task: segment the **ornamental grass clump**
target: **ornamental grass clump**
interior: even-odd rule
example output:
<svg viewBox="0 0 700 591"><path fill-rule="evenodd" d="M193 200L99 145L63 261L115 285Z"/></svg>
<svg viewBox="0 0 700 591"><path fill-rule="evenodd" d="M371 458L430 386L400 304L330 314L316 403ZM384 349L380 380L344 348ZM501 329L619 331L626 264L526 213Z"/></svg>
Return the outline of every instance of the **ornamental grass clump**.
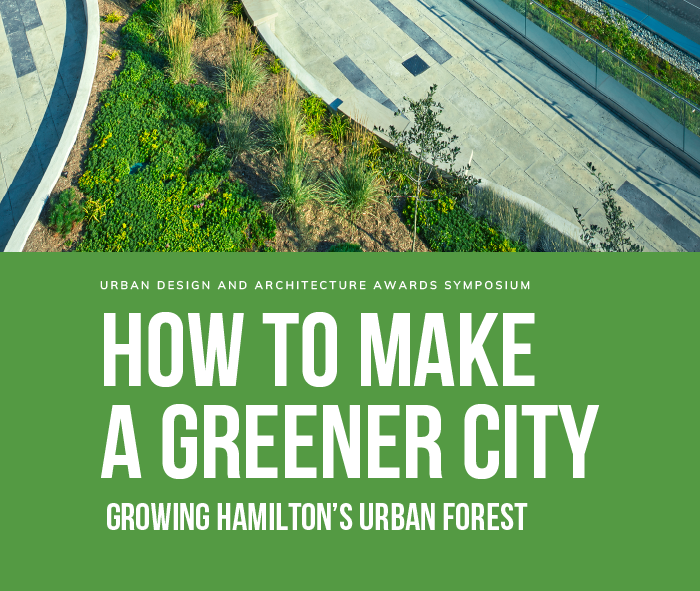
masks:
<svg viewBox="0 0 700 591"><path fill-rule="evenodd" d="M197 28L201 36L206 38L214 36L223 30L226 24L228 17L226 10L226 3L222 0L202 0L200 12L197 23Z"/></svg>
<svg viewBox="0 0 700 591"><path fill-rule="evenodd" d="M529 251L550 252L566 252L586 250L584 246L572 238L563 234L546 223L540 214L525 206L508 199L491 187L485 186L476 188L464 196L460 205L465 209L475 218L488 220L490 224L498 229L502 235L509 239L513 243L522 243Z"/></svg>
<svg viewBox="0 0 700 591"><path fill-rule="evenodd" d="M53 198L50 204L49 219L49 226L54 228L63 238L72 231L74 224L80 222L83 218L83 209L79 206L77 197L73 188L69 188L61 192L57 197Z"/></svg>
<svg viewBox="0 0 700 591"><path fill-rule="evenodd" d="M178 4L177 0L155 0L154 11L154 15L151 23L156 33L160 36L167 35L171 25L177 14L177 10Z"/></svg>
<svg viewBox="0 0 700 591"><path fill-rule="evenodd" d="M340 167L333 169L329 174L325 194L326 200L344 211L353 219L364 212L370 204L377 201L382 192L382 186L379 172L370 167L368 161L373 147L373 143L369 135L360 125L356 124L350 136L350 146L346 152L343 162Z"/></svg>
<svg viewBox="0 0 700 591"><path fill-rule="evenodd" d="M264 52L264 47L248 24L241 19L237 19L233 36L231 40L231 50L228 63L225 68L221 69L218 82L220 87L229 94L236 92L242 94L248 94L266 81L267 77L267 72L260 55Z"/></svg>
<svg viewBox="0 0 700 591"><path fill-rule="evenodd" d="M253 153L257 151L258 145L257 138L252 132L253 112L245 98L238 95L233 95L229 100L222 119L222 125L226 147L234 160L238 158L245 153Z"/></svg>
<svg viewBox="0 0 700 591"><path fill-rule="evenodd" d="M192 46L195 35L195 24L186 13L178 13L174 18L167 31L168 43L168 53L169 63L168 72L171 78L175 82L186 82L190 80L194 71L194 65L192 57Z"/></svg>
<svg viewBox="0 0 700 591"><path fill-rule="evenodd" d="M277 195L275 207L290 215L298 216L306 205L311 201L318 200L321 193L321 185L317 177L317 173L305 148L303 138L295 131L291 144L285 153L279 156L280 171L273 182Z"/></svg>
<svg viewBox="0 0 700 591"><path fill-rule="evenodd" d="M265 126L264 133L264 142L265 150L274 152L281 156L295 149L299 145L304 143L301 136L305 133L306 123L296 87L291 77L288 73L281 82L283 86L281 96L276 103L273 115Z"/></svg>

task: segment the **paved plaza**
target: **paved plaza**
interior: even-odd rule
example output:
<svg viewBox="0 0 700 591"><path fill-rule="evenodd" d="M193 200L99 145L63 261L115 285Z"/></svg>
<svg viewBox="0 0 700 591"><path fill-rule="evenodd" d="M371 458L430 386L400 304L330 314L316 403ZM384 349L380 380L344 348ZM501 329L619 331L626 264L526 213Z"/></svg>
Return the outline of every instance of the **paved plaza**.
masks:
<svg viewBox="0 0 700 591"><path fill-rule="evenodd" d="M82 71L85 51L86 29L85 13L82 0L0 0L0 251L4 248L14 228L35 191L54 152L69 116Z"/></svg>
<svg viewBox="0 0 700 591"><path fill-rule="evenodd" d="M461 139L463 164L474 150L473 173L531 199L575 223L574 206L584 213L588 223L604 223L603 209L598 198L596 181L584 166L591 161L619 191L619 201L627 217L637 225L632 237L650 251L700 250L700 178L645 137L553 70L459 0L356 0L340 3L329 0L272 0L277 12L274 34L309 73L340 100L358 90L392 111L404 104L403 97L420 98L436 83L445 121Z"/></svg>

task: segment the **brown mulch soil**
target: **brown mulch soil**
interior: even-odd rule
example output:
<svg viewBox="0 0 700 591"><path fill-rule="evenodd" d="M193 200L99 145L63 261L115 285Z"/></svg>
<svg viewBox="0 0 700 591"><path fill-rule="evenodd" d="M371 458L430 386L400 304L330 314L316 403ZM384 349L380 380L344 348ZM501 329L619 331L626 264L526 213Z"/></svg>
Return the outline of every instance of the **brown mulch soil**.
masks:
<svg viewBox="0 0 700 591"><path fill-rule="evenodd" d="M300 214L288 216L274 209L274 188L271 181L278 169L278 163L270 156L245 156L233 165L230 175L232 179L239 179L248 185L252 192L262 199L266 210L273 215L277 225L277 234L274 244L276 251L325 251L333 245L347 242L359 244L365 251L411 251L412 235L402 220L403 199L382 199L356 220L351 220L345 215L320 204L313 204ZM53 196L72 186L82 199L77 186L84 169L90 139L90 130L97 113L99 96L110 84L122 67L123 57L119 50L120 38L119 30L127 18L123 18L117 23L101 22L102 40L98 65L89 102L77 140L70 154L61 177L52 192ZM198 81L209 85L214 84L219 70L224 64L230 48L228 33L223 32L209 39L196 38L192 52L197 69L195 76ZM83 224L77 225L65 239L47 227L48 214L46 206L25 245L24 251L64 252L73 250L83 234ZM272 75L256 95L251 105L259 123L268 120L284 85L284 73ZM341 162L342 156L333 142L325 136L309 138L308 151L322 174ZM139 6L140 0L130 3L125 0L100 0L100 15L115 12L127 17ZM418 237L415 250L430 251ZM271 63L275 57L269 54L264 58Z"/></svg>

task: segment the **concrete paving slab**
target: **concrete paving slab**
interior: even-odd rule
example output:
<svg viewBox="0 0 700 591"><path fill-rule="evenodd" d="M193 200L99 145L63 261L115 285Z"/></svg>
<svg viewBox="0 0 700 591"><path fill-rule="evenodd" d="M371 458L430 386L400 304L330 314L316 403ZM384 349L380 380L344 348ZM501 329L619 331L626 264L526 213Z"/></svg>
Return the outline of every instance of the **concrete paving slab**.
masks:
<svg viewBox="0 0 700 591"><path fill-rule="evenodd" d="M474 80L467 86L471 92L492 109L502 102L502 98L492 90L481 80Z"/></svg>
<svg viewBox="0 0 700 591"><path fill-rule="evenodd" d="M11 204L15 222L19 220L36 190L36 183L30 181L25 183L12 182L9 186L8 194ZM30 151L25 158L33 169L40 169L40 165L38 157L34 149Z"/></svg>
<svg viewBox="0 0 700 591"><path fill-rule="evenodd" d="M38 94L43 96L43 89L39 77L38 72L34 71L19 78L17 80L22 96L25 101L37 95Z"/></svg>
<svg viewBox="0 0 700 591"><path fill-rule="evenodd" d="M462 150L459 161L465 163L474 148L473 170L484 176L537 201L574 223L573 204L596 217L601 211L594 181L585 168L586 160L597 162L617 181L636 182L674 218L687 225L700 224L700 188L688 187L699 180L670 159L666 161L656 146L489 23L458 0L433 0L429 5L413 0L355 0L351 6L333 4L328 0L277 0L281 14L303 11L279 23L280 39L296 57L309 51L310 35L305 42L294 29L321 30L316 46L335 57L335 49L329 49L329 42L356 64L384 97L400 106L405 95L412 99L423 98L431 84L438 84L437 99L445 105L444 120L460 138ZM314 72L328 88L341 88L341 79L328 63L314 55ZM416 77L406 73L401 61L415 54L425 61L429 68ZM638 236L652 248L664 249L669 244L645 227ZM450 56L441 66L437 46ZM625 202L623 209L639 220L638 213Z"/></svg>
<svg viewBox="0 0 700 591"><path fill-rule="evenodd" d="M24 104L19 85L17 83L15 86L0 90L0 105L3 105L3 117L0 117L0 153L1 155L3 145L15 140L28 132L31 128Z"/></svg>
<svg viewBox="0 0 700 591"><path fill-rule="evenodd" d="M475 127L470 127L462 137L467 149L462 150L465 155L474 151L474 161L484 173L489 174L499 166L508 156L479 129Z"/></svg>
<svg viewBox="0 0 700 591"><path fill-rule="evenodd" d="M448 97L455 106L474 124L481 125L490 119L493 112L482 100L477 97L466 87L463 87Z"/></svg>
<svg viewBox="0 0 700 591"><path fill-rule="evenodd" d="M15 224L10 201L7 190L7 184L4 179L0 179L0 240L7 240L11 234Z"/></svg>
<svg viewBox="0 0 700 591"><path fill-rule="evenodd" d="M533 123L521 114L513 107L506 102L502 102L494 108L494 112L500 116L521 135L525 135L527 133L534 127Z"/></svg>
<svg viewBox="0 0 700 591"><path fill-rule="evenodd" d="M445 70L446 70L463 85L467 86L477 78L462 65L455 60L451 60L444 65Z"/></svg>
<svg viewBox="0 0 700 591"><path fill-rule="evenodd" d="M576 206L583 215L587 214L590 209L596 205L598 200L581 186L570 178L561 168L557 166L558 170L544 185L552 194L564 204L572 208Z"/></svg>
<svg viewBox="0 0 700 591"><path fill-rule="evenodd" d="M304 24L304 30L307 34L316 44L321 50L331 61L335 61L345 56L345 52L341 49L338 46L315 21Z"/></svg>
<svg viewBox="0 0 700 591"><path fill-rule="evenodd" d="M340 27L346 30L355 25L366 26L361 19L352 9L345 5L334 1L335 0L322 0L317 2L318 6L327 13L330 18Z"/></svg>
<svg viewBox="0 0 700 591"><path fill-rule="evenodd" d="M513 162L519 169L524 176L524 171L537 161L543 154L529 142L526 138L514 131L509 130L503 135L492 140Z"/></svg>
<svg viewBox="0 0 700 591"><path fill-rule="evenodd" d="M570 154L566 154L557 164L561 169L579 185L591 194L595 196L598 192L598 182L584 165L573 158Z"/></svg>
<svg viewBox="0 0 700 591"><path fill-rule="evenodd" d="M13 63L11 59L4 63L0 63L0 91L7 88L15 86L17 83L17 78L15 68Z"/></svg>
<svg viewBox="0 0 700 591"><path fill-rule="evenodd" d="M48 103L43 93L43 89L41 92L25 100L25 106L31 127L38 127L41 123L47 111Z"/></svg>
<svg viewBox="0 0 700 591"><path fill-rule="evenodd" d="M40 165L45 173L48 166L55 151L53 147L51 147L43 151L38 153Z"/></svg>
<svg viewBox="0 0 700 591"><path fill-rule="evenodd" d="M524 118L541 131L544 132L550 129L554 124L551 109L548 114L546 114L536 107L536 102L529 99L522 99L512 107ZM529 129L524 133L529 133L530 129Z"/></svg>

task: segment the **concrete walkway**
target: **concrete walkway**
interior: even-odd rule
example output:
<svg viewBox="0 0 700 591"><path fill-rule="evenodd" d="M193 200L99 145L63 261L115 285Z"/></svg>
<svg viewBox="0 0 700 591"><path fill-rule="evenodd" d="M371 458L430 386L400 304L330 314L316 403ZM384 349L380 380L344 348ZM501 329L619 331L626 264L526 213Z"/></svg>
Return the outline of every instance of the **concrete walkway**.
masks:
<svg viewBox="0 0 700 591"><path fill-rule="evenodd" d="M72 107L82 70L85 52L86 26L83 0L0 0L0 252L4 248L13 230L38 186L59 141Z"/></svg>
<svg viewBox="0 0 700 591"><path fill-rule="evenodd" d="M550 68L458 0L433 0L429 6L418 0L353 0L344 4L330 0L272 0L278 12L274 34L307 71L338 98L358 90L391 110L404 104L403 97L422 98L433 83L438 85L437 97L445 109L443 118L461 140L463 164L474 149L473 173L535 201L574 223L573 207L579 207L589 223L604 224L604 214L597 195L597 184L584 165L590 161L619 189L621 207L637 227L632 237L650 251L700 250L700 178Z"/></svg>

